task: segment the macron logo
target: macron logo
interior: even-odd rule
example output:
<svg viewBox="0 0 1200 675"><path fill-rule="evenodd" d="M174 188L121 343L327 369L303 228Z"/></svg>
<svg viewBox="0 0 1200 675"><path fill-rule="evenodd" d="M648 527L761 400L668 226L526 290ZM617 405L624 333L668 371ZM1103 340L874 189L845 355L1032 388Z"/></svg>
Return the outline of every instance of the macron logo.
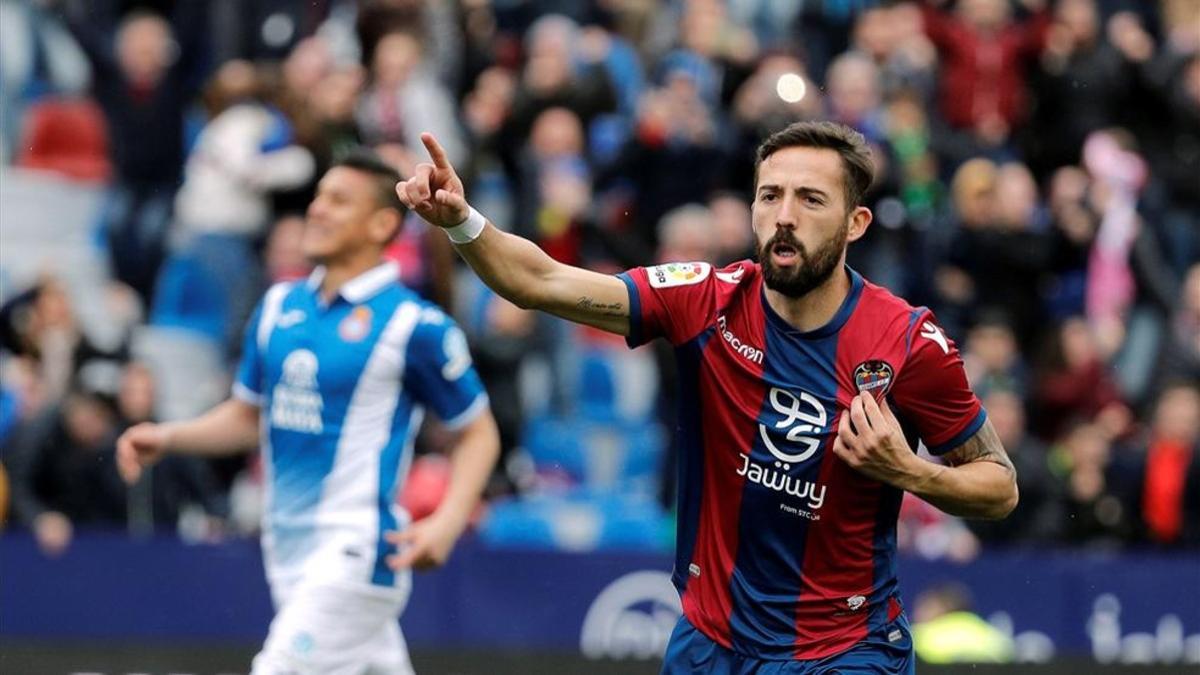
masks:
<svg viewBox="0 0 1200 675"><path fill-rule="evenodd" d="M920 336L935 341L945 354L949 354L949 347L947 339L945 335L939 327L927 321L922 324Z"/></svg>
<svg viewBox="0 0 1200 675"><path fill-rule="evenodd" d="M717 321L719 331L722 337L733 349L738 355L754 363L762 365L763 360L763 352L759 349L744 343L730 331L727 328L727 320L725 315L719 315Z"/></svg>

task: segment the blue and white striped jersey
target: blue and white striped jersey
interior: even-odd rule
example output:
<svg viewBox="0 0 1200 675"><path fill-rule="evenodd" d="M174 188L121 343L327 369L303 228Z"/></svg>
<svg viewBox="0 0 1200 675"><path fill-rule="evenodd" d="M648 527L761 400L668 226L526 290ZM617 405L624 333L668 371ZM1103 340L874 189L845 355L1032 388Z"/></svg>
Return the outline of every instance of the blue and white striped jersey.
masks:
<svg viewBox="0 0 1200 675"><path fill-rule="evenodd" d="M384 531L405 528L410 518L394 501L412 460L413 442L427 407L450 427L464 426L487 408L487 399L471 361L465 337L451 319L398 282L399 268L387 262L344 284L330 303L323 302L318 291L324 270L318 268L306 282L277 284L267 292L246 330L244 352L232 394L261 408L261 443L267 480L262 541L267 575L273 585L317 580L396 586L400 582L384 562L390 548L383 538Z"/></svg>

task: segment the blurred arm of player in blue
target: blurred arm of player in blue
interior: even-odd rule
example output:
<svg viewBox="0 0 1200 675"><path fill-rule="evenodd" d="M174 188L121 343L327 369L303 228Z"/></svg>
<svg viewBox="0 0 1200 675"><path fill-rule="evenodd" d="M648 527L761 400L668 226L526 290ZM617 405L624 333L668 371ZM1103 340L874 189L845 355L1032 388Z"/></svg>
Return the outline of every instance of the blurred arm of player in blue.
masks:
<svg viewBox="0 0 1200 675"><path fill-rule="evenodd" d="M382 252L401 225L401 206L390 196L398 176L385 166L333 166L319 182L316 196L308 210L305 237L302 241L306 256L325 267L318 290L327 303L340 292L341 286L383 263ZM393 567L427 568L444 563L464 530L499 456L499 434L489 408L465 424L452 451L450 486L442 503L432 515L411 525L404 533L387 533L388 541L404 548L387 562ZM261 407L233 396L195 419L161 424L141 424L128 429L117 442L118 468L126 482L136 482L143 468L155 463L167 452L206 457L228 455L254 448L259 442Z"/></svg>

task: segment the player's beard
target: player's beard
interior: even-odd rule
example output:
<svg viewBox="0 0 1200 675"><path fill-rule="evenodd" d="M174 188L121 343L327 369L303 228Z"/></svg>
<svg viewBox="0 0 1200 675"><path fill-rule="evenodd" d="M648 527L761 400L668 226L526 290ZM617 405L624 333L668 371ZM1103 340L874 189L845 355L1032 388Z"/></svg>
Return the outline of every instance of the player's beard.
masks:
<svg viewBox="0 0 1200 675"><path fill-rule="evenodd" d="M810 254L801 242L795 237L790 229L780 228L758 251L764 282L768 288L791 298L801 298L828 280L838 266L848 238L848 222L843 224L832 237ZM794 248L799 259L790 269L777 267L774 263L771 254L772 247L778 243L784 243Z"/></svg>

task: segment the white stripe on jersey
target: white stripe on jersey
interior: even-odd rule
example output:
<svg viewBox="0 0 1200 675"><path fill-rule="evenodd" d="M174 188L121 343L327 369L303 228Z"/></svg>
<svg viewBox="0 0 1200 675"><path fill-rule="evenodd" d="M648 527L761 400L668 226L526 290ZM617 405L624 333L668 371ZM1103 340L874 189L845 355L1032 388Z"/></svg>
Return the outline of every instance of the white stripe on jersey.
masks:
<svg viewBox="0 0 1200 675"><path fill-rule="evenodd" d="M323 483L322 494L315 516L316 531L319 537L318 550L341 544L328 539L346 537L356 546L370 548L363 551L364 557L374 563L376 539L379 533L380 517L378 509L381 454L390 439L402 385L407 345L420 316L420 307L414 302L401 303L384 328L359 377L345 415L332 466ZM410 439L418 430L410 427L407 431Z"/></svg>
<svg viewBox="0 0 1200 675"><path fill-rule="evenodd" d="M294 285L289 282L274 284L268 291L264 298L262 311L257 328L257 339L260 351L265 353L271 333L280 316L283 301Z"/></svg>
<svg viewBox="0 0 1200 675"><path fill-rule="evenodd" d="M260 415L260 451L262 460L264 489L262 519L260 528L262 532L261 540L265 560L271 560L275 546L275 536L269 521L272 508L273 463L269 422L265 415ZM271 334L280 315L283 302L292 288L293 283L279 283L272 286L265 295L256 333L259 353L265 355ZM260 406L264 396L258 393Z"/></svg>

